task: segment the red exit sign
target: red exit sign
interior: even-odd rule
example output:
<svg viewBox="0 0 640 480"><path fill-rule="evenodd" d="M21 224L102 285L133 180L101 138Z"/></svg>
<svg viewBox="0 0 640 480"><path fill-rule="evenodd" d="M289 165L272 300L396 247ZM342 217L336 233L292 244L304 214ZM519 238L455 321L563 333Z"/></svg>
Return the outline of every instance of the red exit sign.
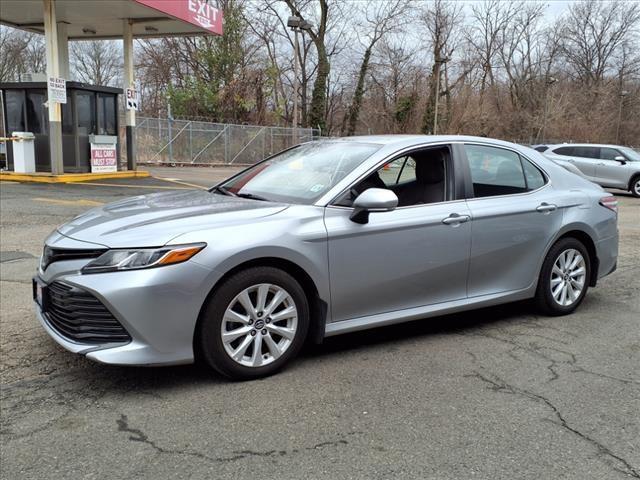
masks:
<svg viewBox="0 0 640 480"><path fill-rule="evenodd" d="M138 3L164 13L170 16L209 31L211 33L221 35L223 34L223 27L222 23L223 15L222 11L210 4L205 0L133 0Z"/></svg>

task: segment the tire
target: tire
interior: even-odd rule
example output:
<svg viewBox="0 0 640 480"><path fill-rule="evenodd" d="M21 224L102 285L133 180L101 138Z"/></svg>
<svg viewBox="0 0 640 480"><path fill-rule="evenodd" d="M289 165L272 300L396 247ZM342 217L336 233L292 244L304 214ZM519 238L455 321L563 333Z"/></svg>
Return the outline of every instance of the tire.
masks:
<svg viewBox="0 0 640 480"><path fill-rule="evenodd" d="M574 238L563 238L551 247L541 269L535 298L536 305L545 315L556 316L571 314L583 301L588 289L591 271L590 258L586 247L578 240ZM574 268L570 268L575 260L577 263ZM579 294L575 293L581 283ZM564 269L562 261L566 260Z"/></svg>
<svg viewBox="0 0 640 480"><path fill-rule="evenodd" d="M629 190L634 197L639 198L640 198L640 175L635 175L631 180L629 186Z"/></svg>
<svg viewBox="0 0 640 480"><path fill-rule="evenodd" d="M288 273L274 267L254 267L236 273L221 284L208 299L199 326L199 353L206 364L225 376L235 380L247 380L261 378L274 374L298 354L304 342L309 326L309 307L305 293L299 283Z"/></svg>

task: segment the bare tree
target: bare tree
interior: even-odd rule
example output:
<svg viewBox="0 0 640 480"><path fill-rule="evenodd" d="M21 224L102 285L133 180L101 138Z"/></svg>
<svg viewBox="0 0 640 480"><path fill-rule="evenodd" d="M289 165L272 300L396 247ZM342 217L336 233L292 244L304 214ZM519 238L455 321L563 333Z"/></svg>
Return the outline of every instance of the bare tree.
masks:
<svg viewBox="0 0 640 480"><path fill-rule="evenodd" d="M389 33L402 28L406 23L406 15L411 7L408 0L371 0L365 4L362 13L364 20L365 37L364 42L366 46L359 70L356 85L351 104L348 110L348 119L346 129L343 129L343 134L350 136L355 133L364 93L364 86L372 53L377 43Z"/></svg>
<svg viewBox="0 0 640 480"><path fill-rule="evenodd" d="M435 133L437 128L437 110L439 98L442 94L450 92L447 84L441 89L443 66L451 59L455 46L451 41L455 29L459 26L462 19L462 9L460 4L451 3L441 0L436 1L423 12L422 20L429 33L433 56L433 64L429 84L429 95L423 120L422 131L426 133Z"/></svg>
<svg viewBox="0 0 640 480"><path fill-rule="evenodd" d="M115 41L103 40L95 40L93 41L83 41L71 42L70 47L70 59L73 75L81 82L97 85L111 85L120 84L122 68L122 53L120 47Z"/></svg>
<svg viewBox="0 0 640 480"><path fill-rule="evenodd" d="M318 64L317 71L312 94L311 107L309 122L313 127L319 127L323 130L326 125L327 80L330 72L330 65L326 42L326 36L329 18L329 14L330 6L328 0L318 0L318 5L320 13L317 23L313 28L307 30L316 49ZM306 17L297 1L293 0L285 0L290 9L292 14L306 21Z"/></svg>
<svg viewBox="0 0 640 480"><path fill-rule="evenodd" d="M571 5L568 19L563 26L564 36L564 53L573 74L587 85L596 85L601 83L608 72L612 69L612 65L620 48L633 36L637 46L638 36L637 29L640 23L640 3L634 2L624 2L617 0L610 2L601 2L594 0L588 0Z"/></svg>
<svg viewBox="0 0 640 480"><path fill-rule="evenodd" d="M23 73L40 73L46 71L46 57L43 38L42 35L26 32L9 28L10 27L0 26L0 81L17 81Z"/></svg>
<svg viewBox="0 0 640 480"><path fill-rule="evenodd" d="M477 52L481 71L479 100L480 106L480 116L482 117L482 111L487 84L495 91L496 81L494 70L496 64L495 60L502 46L503 37L501 33L506 29L522 6L522 2L501 2L497 0L485 0L482 4L472 5L472 17L474 21L467 37L471 46ZM496 108L500 111L500 103L496 100Z"/></svg>

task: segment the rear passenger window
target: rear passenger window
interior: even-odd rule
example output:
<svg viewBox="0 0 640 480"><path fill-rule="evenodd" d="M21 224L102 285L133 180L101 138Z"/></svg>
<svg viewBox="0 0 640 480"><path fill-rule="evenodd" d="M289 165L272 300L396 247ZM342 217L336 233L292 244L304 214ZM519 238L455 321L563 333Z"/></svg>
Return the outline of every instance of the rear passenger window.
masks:
<svg viewBox="0 0 640 480"><path fill-rule="evenodd" d="M514 152L508 150L492 147L473 145L465 145L466 152L470 167L475 197L482 197L527 192L524 173L519 155Z"/></svg>
<svg viewBox="0 0 640 480"><path fill-rule="evenodd" d="M575 155L573 147L561 147L554 150L553 151L554 154L562 155L567 156L571 156Z"/></svg>
<svg viewBox="0 0 640 480"><path fill-rule="evenodd" d="M595 159L599 158L599 149L594 147L588 147L574 147L574 156L585 158L590 158Z"/></svg>
<svg viewBox="0 0 640 480"><path fill-rule="evenodd" d="M474 197L484 197L522 193L540 188L547 182L544 175L537 167L527 160L522 158L516 153L509 150L493 147L473 145L465 145L466 152L471 172L474 193Z"/></svg>
<svg viewBox="0 0 640 480"><path fill-rule="evenodd" d="M539 188L543 186L546 182L545 178L541 171L535 166L526 159L522 158L522 163L524 170L525 177L528 190L534 190Z"/></svg>

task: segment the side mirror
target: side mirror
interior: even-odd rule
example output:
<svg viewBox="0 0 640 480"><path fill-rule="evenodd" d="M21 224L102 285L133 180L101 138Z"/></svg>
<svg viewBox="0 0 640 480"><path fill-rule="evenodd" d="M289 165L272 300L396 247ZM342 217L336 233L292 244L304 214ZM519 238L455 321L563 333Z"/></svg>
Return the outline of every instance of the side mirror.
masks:
<svg viewBox="0 0 640 480"><path fill-rule="evenodd" d="M398 199L396 195L393 191L386 189L374 188L370 188L361 193L355 200L353 204L354 209L350 217L353 222L363 224L369 223L369 212L385 212L394 210L398 204Z"/></svg>
<svg viewBox="0 0 640 480"><path fill-rule="evenodd" d="M614 160L619 162L623 165L626 164L626 158L623 156L619 156L621 155L614 157Z"/></svg>

